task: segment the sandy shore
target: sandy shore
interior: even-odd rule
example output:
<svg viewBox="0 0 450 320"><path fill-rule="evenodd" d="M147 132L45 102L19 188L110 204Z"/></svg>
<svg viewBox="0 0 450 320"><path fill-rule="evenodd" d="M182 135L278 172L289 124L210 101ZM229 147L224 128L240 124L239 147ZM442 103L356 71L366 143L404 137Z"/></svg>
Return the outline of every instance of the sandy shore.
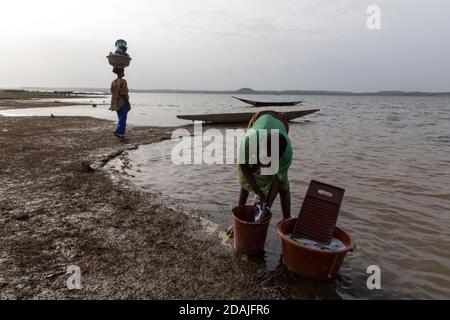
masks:
<svg viewBox="0 0 450 320"><path fill-rule="evenodd" d="M114 124L108 121L82 117L32 118L14 118L0 117L0 146L2 153L0 162L0 299L8 299L182 299L276 299L300 297L279 284L289 280L289 274L282 271L269 272L259 263L223 247L216 235L206 233L199 220L160 204L153 195L140 193L129 186L115 184L101 166L110 157L134 145L156 142L169 137L171 128L131 127L129 131L129 144L125 145L112 135ZM71 265L80 266L82 275L82 290L71 291L67 289L66 268Z"/></svg>

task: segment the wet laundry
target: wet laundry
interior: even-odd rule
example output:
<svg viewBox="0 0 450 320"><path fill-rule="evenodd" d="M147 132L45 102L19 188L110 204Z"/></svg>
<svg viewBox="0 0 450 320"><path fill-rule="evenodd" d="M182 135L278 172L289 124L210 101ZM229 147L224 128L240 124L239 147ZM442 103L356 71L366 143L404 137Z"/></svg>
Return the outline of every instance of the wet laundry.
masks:
<svg viewBox="0 0 450 320"><path fill-rule="evenodd" d="M255 203L255 207L256 211L255 216L253 223L257 224L261 223L265 221L271 217L271 210L268 206L267 208L267 204L257 201L259 202Z"/></svg>
<svg viewBox="0 0 450 320"><path fill-rule="evenodd" d="M326 251L338 251L342 250L346 248L345 244L343 243L339 240L335 238L333 238L331 244L328 245L319 243L319 242L312 240L294 237L291 234L291 239L295 241L300 244L309 248Z"/></svg>

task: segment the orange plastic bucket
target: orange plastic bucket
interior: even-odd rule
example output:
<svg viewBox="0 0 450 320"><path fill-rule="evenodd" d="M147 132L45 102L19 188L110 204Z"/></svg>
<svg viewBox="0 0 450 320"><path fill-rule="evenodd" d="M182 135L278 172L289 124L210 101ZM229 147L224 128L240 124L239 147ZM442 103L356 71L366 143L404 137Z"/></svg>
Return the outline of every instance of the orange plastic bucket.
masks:
<svg viewBox="0 0 450 320"><path fill-rule="evenodd" d="M283 221L278 224L278 232L282 240L283 252L283 262L288 269L299 276L315 280L325 280L335 278L339 272L343 262L348 252L353 252L356 248L356 244L348 234L340 228L336 227L334 237L341 241L345 245L344 249L337 251L324 251L311 248L304 246L290 238L290 234L293 232L297 219L294 218Z"/></svg>
<svg viewBox="0 0 450 320"><path fill-rule="evenodd" d="M240 206L233 209L234 241L234 245L236 250L242 253L250 255L258 253L264 250L265 245L270 224L270 218L265 222L260 224L256 224L252 222L256 214L256 210L254 206Z"/></svg>

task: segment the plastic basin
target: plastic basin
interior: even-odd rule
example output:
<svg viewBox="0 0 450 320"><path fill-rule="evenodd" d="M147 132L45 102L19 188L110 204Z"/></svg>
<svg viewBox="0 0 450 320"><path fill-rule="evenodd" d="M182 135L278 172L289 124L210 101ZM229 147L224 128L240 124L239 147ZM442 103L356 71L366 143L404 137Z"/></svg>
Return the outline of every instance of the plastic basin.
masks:
<svg viewBox="0 0 450 320"><path fill-rule="evenodd" d="M120 67L124 68L129 66L132 59L128 56L114 55L108 55L107 58L110 65L116 67Z"/></svg>
<svg viewBox="0 0 450 320"><path fill-rule="evenodd" d="M234 241L235 248L238 252L250 255L256 254L264 250L265 245L270 224L270 220L261 224L251 223L255 216L256 210L254 206L240 206L233 209Z"/></svg>
<svg viewBox="0 0 450 320"><path fill-rule="evenodd" d="M278 232L282 240L283 252L283 263L290 271L302 277L315 280L325 280L335 278L339 272L343 262L348 252L353 252L356 248L356 244L348 233L336 226L334 237L340 240L346 247L339 251L329 251L319 250L307 247L291 239L290 236L294 229L297 219L294 218L283 221L278 224Z"/></svg>

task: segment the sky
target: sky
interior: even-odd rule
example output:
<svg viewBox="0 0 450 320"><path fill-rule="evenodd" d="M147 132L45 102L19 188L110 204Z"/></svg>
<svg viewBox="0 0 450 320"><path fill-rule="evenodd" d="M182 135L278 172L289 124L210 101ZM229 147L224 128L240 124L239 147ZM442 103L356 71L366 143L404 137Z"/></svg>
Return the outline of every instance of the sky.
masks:
<svg viewBox="0 0 450 320"><path fill-rule="evenodd" d="M125 73L131 89L158 89L227 90L248 87L258 90L333 90L366 91L391 90L450 91L450 0L276 0L120 0L1 0L0 36L3 44L0 56L0 69L5 73L0 81L0 87L108 87L114 77L105 56L114 49L115 40L122 38L128 42L132 63ZM381 10L381 30L368 30L366 22L369 16L366 11L370 5L377 5Z"/></svg>

